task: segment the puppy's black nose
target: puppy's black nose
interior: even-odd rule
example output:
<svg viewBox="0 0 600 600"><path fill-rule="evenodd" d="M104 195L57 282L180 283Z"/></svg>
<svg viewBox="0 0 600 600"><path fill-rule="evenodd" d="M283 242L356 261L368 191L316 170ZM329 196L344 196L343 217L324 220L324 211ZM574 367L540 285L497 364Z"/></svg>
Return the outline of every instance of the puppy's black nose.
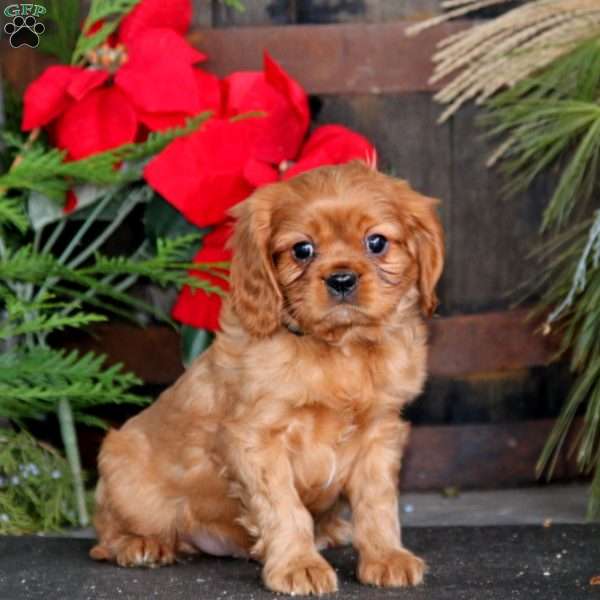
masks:
<svg viewBox="0 0 600 600"><path fill-rule="evenodd" d="M354 272L346 271L342 271L338 272L334 272L325 279L325 283L331 295L338 297L348 296L350 294L356 289L358 278Z"/></svg>

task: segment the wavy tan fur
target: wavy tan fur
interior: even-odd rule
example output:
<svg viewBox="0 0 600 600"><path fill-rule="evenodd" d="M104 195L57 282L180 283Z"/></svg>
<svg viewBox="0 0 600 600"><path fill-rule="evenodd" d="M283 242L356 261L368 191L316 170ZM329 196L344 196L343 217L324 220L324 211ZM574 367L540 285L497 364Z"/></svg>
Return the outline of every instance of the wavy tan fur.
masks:
<svg viewBox="0 0 600 600"><path fill-rule="evenodd" d="M434 290L443 264L443 239L433 200L418 195L406 183L383 175L358 162L342 166L321 168L260 190L234 211L238 221L233 239L232 294L222 309L221 328L212 346L151 406L106 436L100 455L95 524L99 540L90 556L128 566L168 564L180 553L198 552L251 557L263 562L263 581L270 590L296 594L322 594L337 590L337 575L316 548L353 541L359 555L357 575L363 583L381 586L415 585L422 581L425 564L401 545L397 496L398 474L409 427L400 419L401 409L421 391L425 377L426 333L420 312L431 313L437 303ZM351 270L359 276L358 289L347 302L336 301L327 291L323 278L340 269ZM377 232L389 240L387 251L379 257L366 252L364 241L366 235ZM294 259L291 250L295 243L310 239L316 246L316 256L306 263ZM352 510L352 524L339 515L346 502Z"/></svg>

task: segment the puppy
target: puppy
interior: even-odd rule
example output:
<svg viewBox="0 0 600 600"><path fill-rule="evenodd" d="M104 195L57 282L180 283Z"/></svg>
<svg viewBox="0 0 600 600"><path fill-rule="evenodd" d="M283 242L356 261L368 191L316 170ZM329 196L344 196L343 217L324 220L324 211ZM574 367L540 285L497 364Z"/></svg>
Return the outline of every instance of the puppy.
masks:
<svg viewBox="0 0 600 600"><path fill-rule="evenodd" d="M255 558L263 563L263 581L270 590L293 594L322 594L337 590L336 574L318 550L352 540L359 555L357 575L361 582L378 586L407 586L421 583L426 565L401 544L397 494L398 474L408 427L399 417L400 410L422 390L426 365L426 331L420 314L430 315L436 307L435 287L443 266L443 235L435 210L436 201L417 194L406 184L356 162L340 166L320 168L262 189L234 209L237 224L232 240L231 293L222 310L221 329L211 347L151 406L106 436L100 455L95 524L100 542L90 551L94 559L115 561L122 566L152 566L172 563L179 553L197 552ZM345 501L352 510L352 526L339 515Z"/></svg>

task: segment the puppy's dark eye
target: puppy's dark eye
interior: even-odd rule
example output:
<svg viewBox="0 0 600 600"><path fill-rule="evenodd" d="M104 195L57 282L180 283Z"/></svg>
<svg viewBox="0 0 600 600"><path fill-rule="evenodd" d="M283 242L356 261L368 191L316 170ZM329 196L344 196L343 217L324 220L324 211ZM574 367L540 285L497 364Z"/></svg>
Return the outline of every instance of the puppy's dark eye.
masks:
<svg viewBox="0 0 600 600"><path fill-rule="evenodd" d="M307 241L303 241L297 243L293 246L292 251L294 258L300 261L305 261L313 257L315 252L315 247L311 242Z"/></svg>
<svg viewBox="0 0 600 600"><path fill-rule="evenodd" d="M366 237L365 243L368 251L372 254L378 255L382 253L386 250L388 245L388 241L386 237L380 234L372 234Z"/></svg>

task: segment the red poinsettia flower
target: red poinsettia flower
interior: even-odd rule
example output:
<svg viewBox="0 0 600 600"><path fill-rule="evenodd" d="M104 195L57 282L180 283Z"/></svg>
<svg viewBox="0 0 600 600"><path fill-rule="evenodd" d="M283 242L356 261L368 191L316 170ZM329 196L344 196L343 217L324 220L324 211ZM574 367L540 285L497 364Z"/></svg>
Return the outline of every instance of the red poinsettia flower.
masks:
<svg viewBox="0 0 600 600"><path fill-rule="evenodd" d="M343 126L337 125L324 125L315 130L304 145L296 162L291 164L287 169L283 169L283 179L288 179L303 172L320 166L341 164L358 159L376 168L377 155L374 146L363 136Z"/></svg>
<svg viewBox="0 0 600 600"><path fill-rule="evenodd" d="M296 155L306 134L310 119L307 97L301 86L293 79L265 51L263 72L240 72L234 73L223 80L225 116L230 117L253 111L260 111L265 114L261 127L261 134L257 140L254 150L254 157L259 161L276 165L284 160L292 158Z"/></svg>
<svg viewBox="0 0 600 600"><path fill-rule="evenodd" d="M212 119L199 131L187 137L176 140L146 166L144 175L149 184L182 213L190 221L200 226L213 225L223 220L229 208L245 198L258 186L275 181L279 178L278 164L286 160L292 160L297 154L308 128L309 114L306 94L298 83L291 78L275 61L265 54L264 72L234 73L224 80L223 119ZM237 119L232 118L259 110L262 116Z"/></svg>
<svg viewBox="0 0 600 600"><path fill-rule="evenodd" d="M214 293L208 293L201 289L193 289L185 285L172 310L173 317L179 321L195 327L214 331L218 329L221 304L221 297ZM194 258L194 263L215 262L229 262L231 258L231 251L225 246L232 233L232 223L228 221L215 229L204 237L202 247ZM228 290L228 281L205 271L192 271L191 274L208 282L213 286L217 286L226 291Z"/></svg>
<svg viewBox="0 0 600 600"><path fill-rule="evenodd" d="M228 209L248 196L255 189L245 176L245 167L252 164L252 152L260 130L254 118L233 122L222 119L212 119L204 124L200 130L188 136L177 139L146 165L144 176L149 185L157 191L174 206L191 222L199 226L214 225L224 220Z"/></svg>
<svg viewBox="0 0 600 600"><path fill-rule="evenodd" d="M376 151L372 144L364 137L342 126L336 125L329 125L318 128L309 138L299 154L298 161L283 171L281 178L285 179L319 166L339 164L358 159L376 167ZM213 330L218 329L218 317L221 305L221 297L214 294L184 289L180 295L173 313L175 319L192 326ZM230 260L232 252L224 246L231 233L232 225L228 223L216 229L205 238L205 245L195 258L195 262ZM199 221L205 222L207 217L202 215L202 211L206 210L208 215L218 215L214 208L195 201L194 193L200 195L201 187L192 193L183 207L184 214L194 222ZM206 279L226 290L227 286L205 274L200 272L196 275ZM177 150L177 156L183 160L187 150L190 154L194 151L189 145ZM181 175L180 183L182 195L186 188L185 175ZM245 183L236 189L238 199L243 195ZM193 173L187 164L180 170ZM216 198L218 189L209 194L211 198ZM221 206L230 206L231 202L225 201ZM198 139L201 134L194 134ZM223 191L228 191L225 185Z"/></svg>
<svg viewBox="0 0 600 600"><path fill-rule="evenodd" d="M189 26L191 15L191 0L142 0L123 21L114 40L116 47L100 49L99 53L111 57L88 67L49 67L26 91L22 128L27 131L37 127L49 126L57 146L66 150L70 159L78 159L135 140L140 133L139 124L155 130L183 123L187 117L208 109L221 110L220 85L217 77L194 67L206 57L189 45L182 35Z"/></svg>

